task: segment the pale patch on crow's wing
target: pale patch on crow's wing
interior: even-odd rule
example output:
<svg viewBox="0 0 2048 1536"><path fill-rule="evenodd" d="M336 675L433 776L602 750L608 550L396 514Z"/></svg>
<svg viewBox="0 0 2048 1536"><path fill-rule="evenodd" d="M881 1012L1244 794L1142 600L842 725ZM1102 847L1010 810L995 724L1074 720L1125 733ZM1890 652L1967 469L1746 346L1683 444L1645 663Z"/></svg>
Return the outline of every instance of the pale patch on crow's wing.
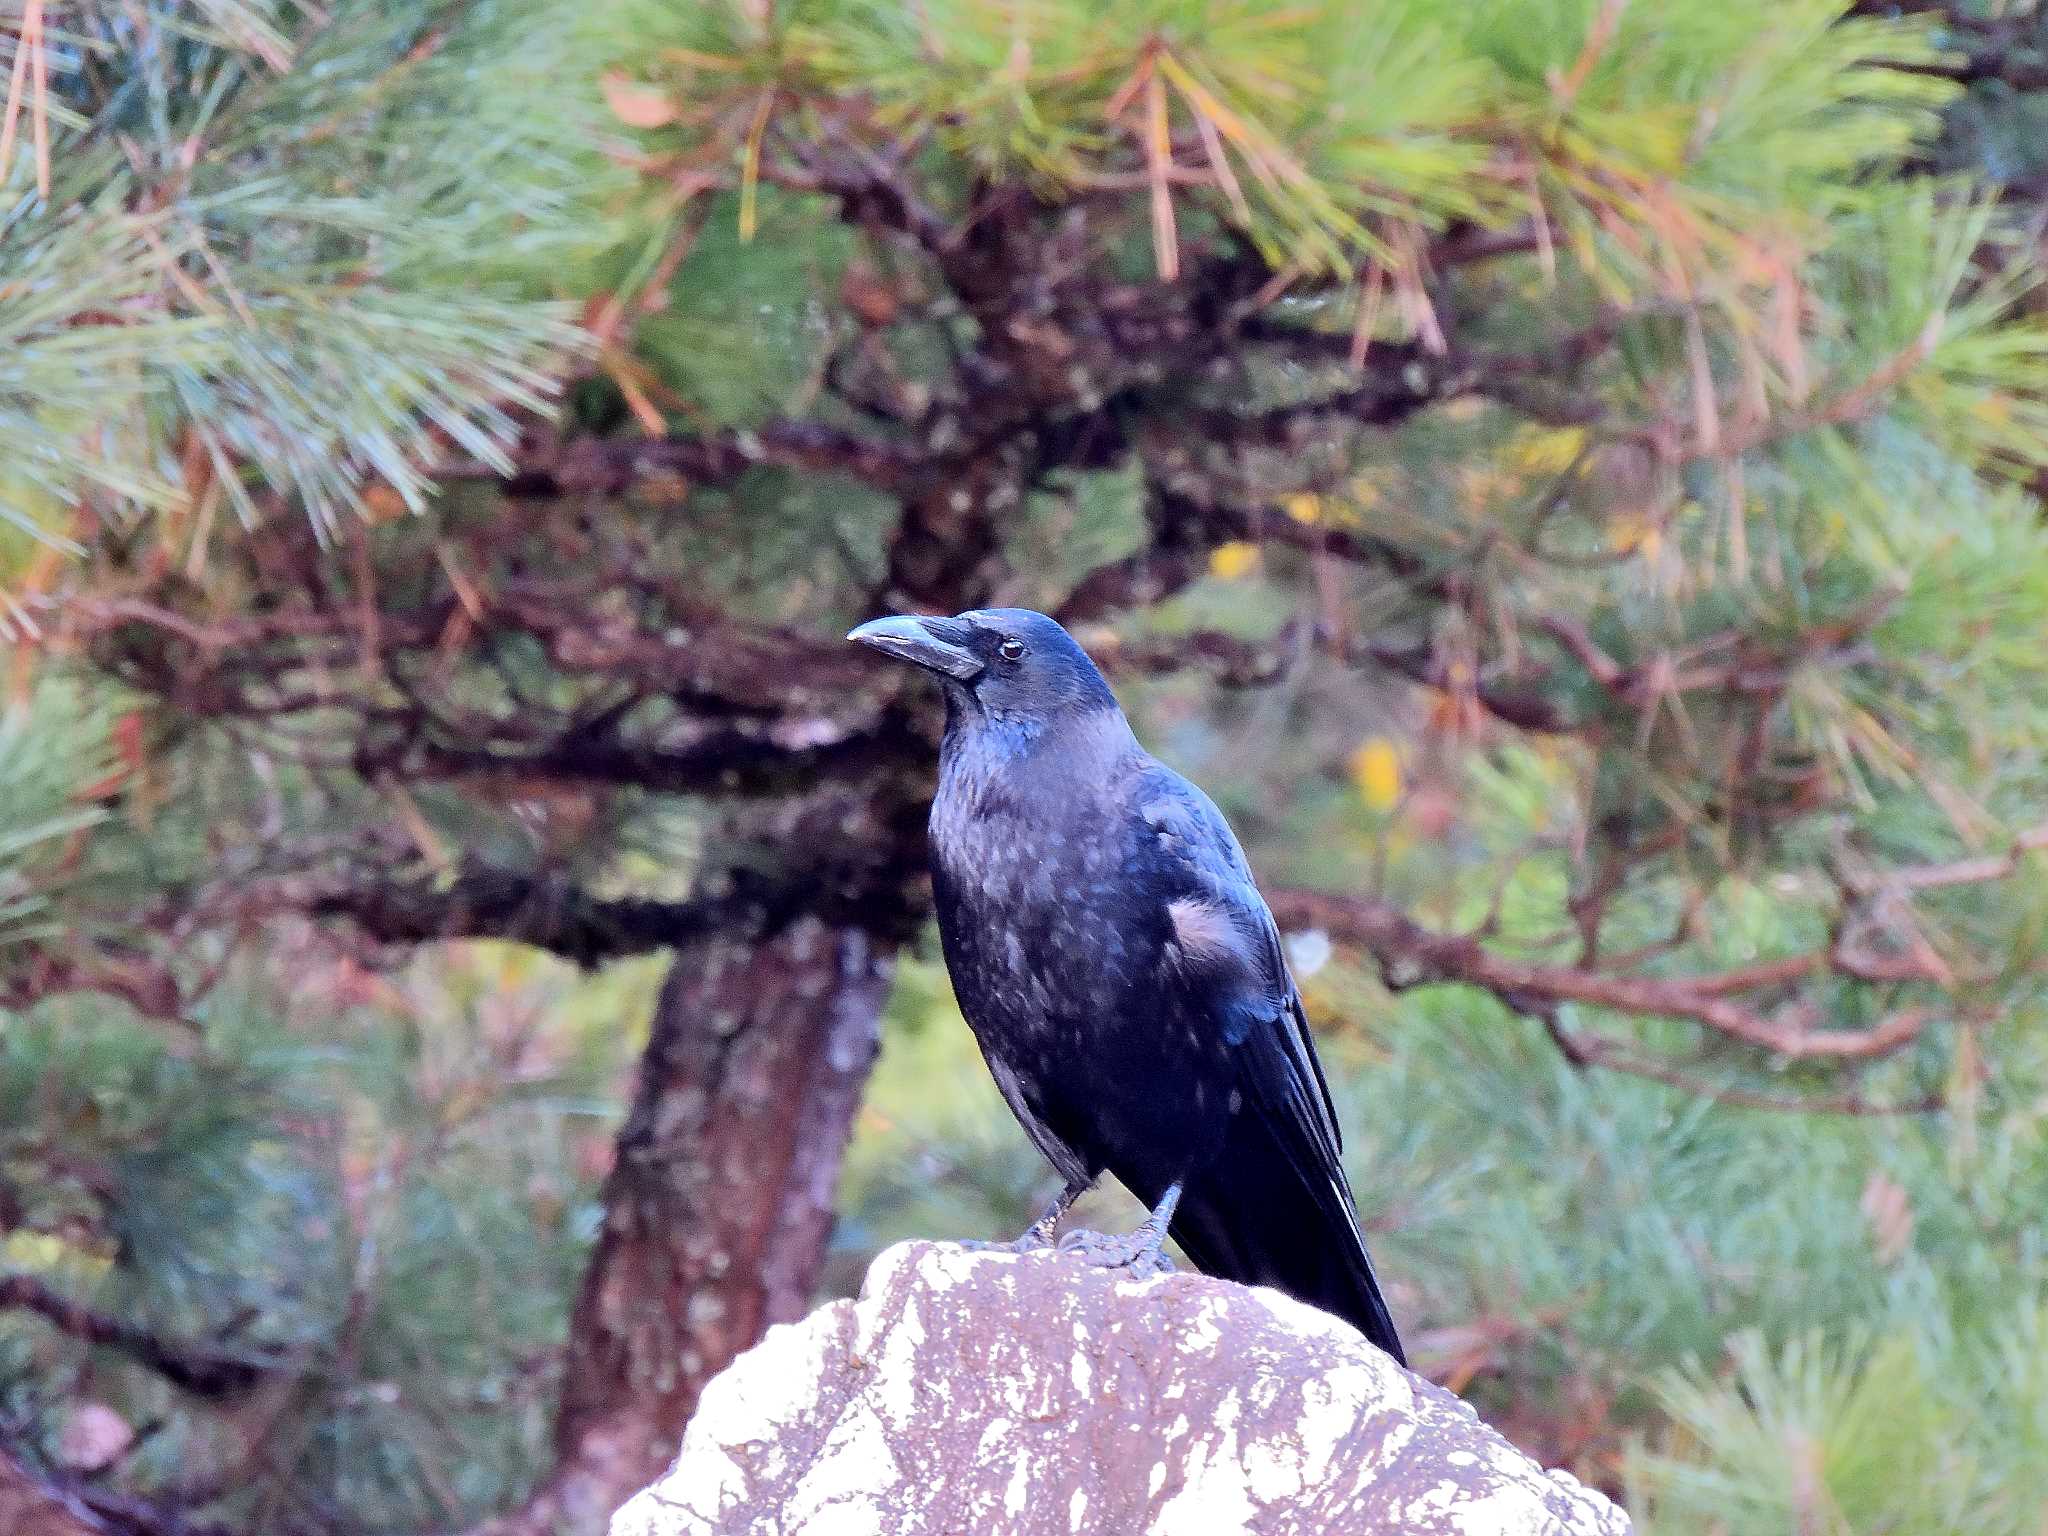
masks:
<svg viewBox="0 0 2048 1536"><path fill-rule="evenodd" d="M1194 897L1180 897L1169 902L1167 910L1172 930L1172 943L1168 953L1190 964L1207 966L1246 961L1250 956L1246 935L1228 910L1219 905Z"/></svg>

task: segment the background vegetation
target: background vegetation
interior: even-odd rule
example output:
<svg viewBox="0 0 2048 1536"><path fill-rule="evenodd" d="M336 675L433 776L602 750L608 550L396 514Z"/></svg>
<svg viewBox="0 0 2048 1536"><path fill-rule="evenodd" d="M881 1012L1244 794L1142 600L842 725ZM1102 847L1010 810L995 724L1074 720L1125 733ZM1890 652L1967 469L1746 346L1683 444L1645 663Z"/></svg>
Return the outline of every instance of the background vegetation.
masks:
<svg viewBox="0 0 2048 1536"><path fill-rule="evenodd" d="M1218 793L1271 891L1337 1078L1355 1179L1417 1360L1538 1454L1626 1497L1647 1532L2038 1533L2048 1515L2048 1038L2044 1026L2048 563L2048 20L2027 3L1132 0L338 0L0 1L0 1375L0 1526L32 1533L586 1531L663 1465L704 1381L769 1323L851 1286L884 1242L1018 1227L1047 1184L975 1060L927 932L922 841L935 701L837 640L870 613L1022 601L1060 614L1102 659L1152 745Z"/></svg>

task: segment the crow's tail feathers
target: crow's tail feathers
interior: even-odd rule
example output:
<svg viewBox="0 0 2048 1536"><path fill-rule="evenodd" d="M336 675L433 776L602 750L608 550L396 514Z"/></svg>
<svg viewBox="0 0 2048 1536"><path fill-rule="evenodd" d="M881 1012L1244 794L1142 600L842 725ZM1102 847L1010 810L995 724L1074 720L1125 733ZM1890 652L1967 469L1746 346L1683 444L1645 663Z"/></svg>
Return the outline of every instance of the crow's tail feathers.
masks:
<svg viewBox="0 0 2048 1536"><path fill-rule="evenodd" d="M1269 1286L1339 1316L1404 1367L1407 1359L1369 1258L1352 1204L1336 1179L1301 1166L1259 1116L1237 1118L1223 1154L1187 1184L1169 1232L1202 1272L1242 1283Z"/></svg>

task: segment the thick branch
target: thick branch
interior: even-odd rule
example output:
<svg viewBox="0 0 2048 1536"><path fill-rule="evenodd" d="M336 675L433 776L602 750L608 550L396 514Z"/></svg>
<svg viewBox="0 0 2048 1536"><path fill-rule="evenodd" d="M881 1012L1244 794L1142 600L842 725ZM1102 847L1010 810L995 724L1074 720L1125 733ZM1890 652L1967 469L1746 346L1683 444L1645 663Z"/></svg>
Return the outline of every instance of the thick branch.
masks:
<svg viewBox="0 0 2048 1536"><path fill-rule="evenodd" d="M687 744L671 747L630 741L613 734L571 735L527 750L498 750L421 741L369 745L358 752L354 767L369 781L390 773L407 782L434 779L510 779L613 784L679 794L773 794L803 789L825 777L852 777L869 768L903 765L912 737L905 718L891 711L873 728L832 735L839 727L820 721L816 732L827 739L799 742L780 741L772 731L731 728L709 730Z"/></svg>

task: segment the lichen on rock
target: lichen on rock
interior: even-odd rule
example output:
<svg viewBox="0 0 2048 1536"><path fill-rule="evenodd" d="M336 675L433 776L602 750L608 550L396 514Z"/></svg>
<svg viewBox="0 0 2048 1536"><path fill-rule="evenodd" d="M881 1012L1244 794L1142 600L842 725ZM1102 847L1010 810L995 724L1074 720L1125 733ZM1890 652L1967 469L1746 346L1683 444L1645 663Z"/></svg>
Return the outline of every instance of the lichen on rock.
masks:
<svg viewBox="0 0 2048 1536"><path fill-rule="evenodd" d="M912 1242L887 1249L870 1269L860 1300L834 1302L770 1333L708 1386L671 1472L618 1511L611 1536L1131 1536L1295 1536L1627 1536L1627 1518L1603 1496L1526 1458L1453 1395L1401 1369L1341 1321L1277 1293L1184 1273L1135 1281L1049 1253L1021 1256Z"/></svg>

